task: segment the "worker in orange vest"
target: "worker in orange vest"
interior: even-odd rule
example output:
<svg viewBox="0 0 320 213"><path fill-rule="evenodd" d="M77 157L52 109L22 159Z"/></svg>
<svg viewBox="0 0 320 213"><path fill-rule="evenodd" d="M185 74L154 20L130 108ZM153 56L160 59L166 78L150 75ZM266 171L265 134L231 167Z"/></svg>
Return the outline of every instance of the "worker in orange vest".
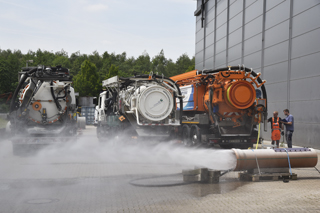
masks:
<svg viewBox="0 0 320 213"><path fill-rule="evenodd" d="M281 118L278 117L278 112L276 111L273 112L273 117L270 117L268 120L268 122L271 122L271 134L272 144L273 146L276 142L277 148L279 148L279 141L280 141L283 128L283 125L278 121L281 121Z"/></svg>

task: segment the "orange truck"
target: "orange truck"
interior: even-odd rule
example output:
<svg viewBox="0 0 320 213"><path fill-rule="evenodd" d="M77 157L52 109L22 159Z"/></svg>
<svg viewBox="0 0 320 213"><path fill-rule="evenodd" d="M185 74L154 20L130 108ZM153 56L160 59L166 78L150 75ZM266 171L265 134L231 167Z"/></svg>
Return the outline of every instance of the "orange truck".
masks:
<svg viewBox="0 0 320 213"><path fill-rule="evenodd" d="M183 107L182 124L177 131L183 142L186 146L205 145L211 145L215 144L219 145L223 148L247 148L260 141L258 140L260 127L260 123L264 123L264 129L266 132L267 114L267 96L265 86L265 80L262 81L260 77L261 73L256 73L251 69L240 66L231 66L214 70L196 70L170 77L179 87L183 96ZM179 106L179 100L177 100L177 106Z"/></svg>

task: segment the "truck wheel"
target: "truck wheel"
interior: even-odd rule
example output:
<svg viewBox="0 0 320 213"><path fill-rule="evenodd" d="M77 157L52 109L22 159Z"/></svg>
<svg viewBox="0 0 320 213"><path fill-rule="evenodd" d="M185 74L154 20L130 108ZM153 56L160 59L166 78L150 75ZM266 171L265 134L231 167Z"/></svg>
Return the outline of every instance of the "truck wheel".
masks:
<svg viewBox="0 0 320 213"><path fill-rule="evenodd" d="M191 127L191 145L194 146L199 146L201 143L201 139L200 128L198 126L194 125L192 126Z"/></svg>
<svg viewBox="0 0 320 213"><path fill-rule="evenodd" d="M183 144L186 146L191 146L190 133L190 127L186 125L185 124L182 128L182 136Z"/></svg>
<svg viewBox="0 0 320 213"><path fill-rule="evenodd" d="M235 148L230 144L220 144L220 147L224 149L228 149Z"/></svg>

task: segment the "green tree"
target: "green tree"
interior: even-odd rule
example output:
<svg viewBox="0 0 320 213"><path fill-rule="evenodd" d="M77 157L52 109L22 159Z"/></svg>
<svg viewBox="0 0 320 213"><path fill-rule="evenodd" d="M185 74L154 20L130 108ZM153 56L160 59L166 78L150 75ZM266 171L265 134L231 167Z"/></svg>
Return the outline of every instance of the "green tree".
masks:
<svg viewBox="0 0 320 213"><path fill-rule="evenodd" d="M1 58L0 59L0 94L4 93L11 92L11 83L13 83L9 80L13 78L12 77L10 73L10 67L8 63L5 59Z"/></svg>
<svg viewBox="0 0 320 213"><path fill-rule="evenodd" d="M167 74L166 69L167 63L168 61L164 55L164 53L163 49L162 49L159 54L155 56L152 60L152 70L154 73L158 73L159 75L164 74L166 76L168 76L168 72Z"/></svg>
<svg viewBox="0 0 320 213"><path fill-rule="evenodd" d="M69 57L62 56L58 56L52 61L51 66L55 66L60 65L63 67L70 68L71 66L71 64L68 58Z"/></svg>
<svg viewBox="0 0 320 213"><path fill-rule="evenodd" d="M74 85L75 90L77 93L78 91L80 96L94 96L94 97L98 96L100 91L101 91L101 81L99 76L96 70L96 66L88 60L86 60L81 64L81 69L78 75L75 76Z"/></svg>
<svg viewBox="0 0 320 213"><path fill-rule="evenodd" d="M193 65L191 60L186 53L184 54L183 54L177 59L176 63L176 67L177 69L175 75L185 73L189 68L189 67Z"/></svg>
<svg viewBox="0 0 320 213"><path fill-rule="evenodd" d="M118 75L119 71L119 67L116 67L116 66L112 64L107 75L106 74L106 79L110 78L114 76Z"/></svg>

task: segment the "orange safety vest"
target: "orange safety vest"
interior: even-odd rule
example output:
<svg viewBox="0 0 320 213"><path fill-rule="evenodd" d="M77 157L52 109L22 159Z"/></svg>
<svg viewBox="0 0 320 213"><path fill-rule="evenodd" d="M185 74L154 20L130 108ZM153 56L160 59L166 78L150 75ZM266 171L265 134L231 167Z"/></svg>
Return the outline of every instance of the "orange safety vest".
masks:
<svg viewBox="0 0 320 213"><path fill-rule="evenodd" d="M271 138L273 141L278 140L282 139L281 138L281 130L279 121L279 117L277 117L277 121L275 123L274 118L273 116L272 119L272 134Z"/></svg>

